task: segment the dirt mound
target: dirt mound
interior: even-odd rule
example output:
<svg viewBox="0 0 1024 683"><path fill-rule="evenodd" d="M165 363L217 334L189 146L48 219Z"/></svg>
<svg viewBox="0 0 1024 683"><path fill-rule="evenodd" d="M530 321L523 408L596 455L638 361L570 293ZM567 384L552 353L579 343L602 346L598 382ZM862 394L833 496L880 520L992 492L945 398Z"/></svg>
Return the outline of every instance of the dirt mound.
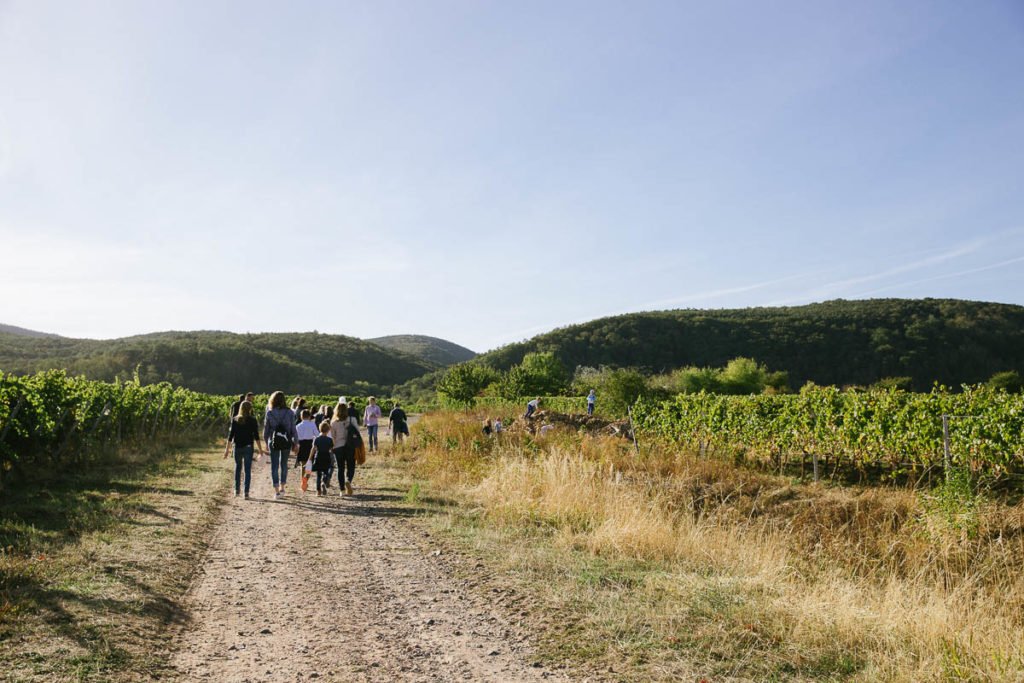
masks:
<svg viewBox="0 0 1024 683"><path fill-rule="evenodd" d="M548 428L581 432L594 436L601 435L612 435L632 440L632 434L628 420L610 421L600 417L583 414L566 414L544 410L539 410L528 418L519 418L508 428L513 431L522 431L531 434L537 434L548 431Z"/></svg>

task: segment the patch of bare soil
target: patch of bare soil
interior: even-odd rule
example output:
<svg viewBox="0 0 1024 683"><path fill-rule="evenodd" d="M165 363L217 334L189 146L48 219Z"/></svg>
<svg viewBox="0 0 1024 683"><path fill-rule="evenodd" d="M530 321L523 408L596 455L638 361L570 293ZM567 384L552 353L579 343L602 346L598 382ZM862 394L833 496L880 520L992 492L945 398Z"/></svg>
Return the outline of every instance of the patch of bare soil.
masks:
<svg viewBox="0 0 1024 683"><path fill-rule="evenodd" d="M336 479L328 497L317 497L312 486L305 494L298 489L298 470L292 470L288 491L282 499L274 500L267 463L253 467L253 499L235 498L228 506L185 606L190 617L177 638L172 664L181 680L254 682L267 681L519 681L568 680L563 672L550 671L535 659L528 628L523 622L527 609L511 591L495 588L493 579L476 583L471 577L483 567L440 545L409 518L419 512L401 503L401 493L385 487L363 488L357 471L355 496L339 497Z"/></svg>
<svg viewBox="0 0 1024 683"><path fill-rule="evenodd" d="M601 435L608 435L631 439L632 434L628 420L611 421L597 416L582 414L566 414L544 410L539 410L528 418L521 418L514 421L508 428L513 431L523 431L533 434L543 433L546 428L571 430L577 432L582 431L592 436Z"/></svg>

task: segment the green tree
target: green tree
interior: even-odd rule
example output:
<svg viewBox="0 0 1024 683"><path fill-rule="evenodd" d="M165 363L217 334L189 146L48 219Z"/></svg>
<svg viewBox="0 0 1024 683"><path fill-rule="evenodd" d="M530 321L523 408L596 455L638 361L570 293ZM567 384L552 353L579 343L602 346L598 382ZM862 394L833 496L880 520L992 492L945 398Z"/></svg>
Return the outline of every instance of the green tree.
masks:
<svg viewBox="0 0 1024 683"><path fill-rule="evenodd" d="M730 361L721 373L722 393L739 395L761 393L767 384L768 372L764 365L760 365L752 358L739 357Z"/></svg>
<svg viewBox="0 0 1024 683"><path fill-rule="evenodd" d="M485 387L499 378L499 373L488 366L475 363L463 363L452 367L446 372L438 383L437 390L442 399L450 403L463 404L470 403Z"/></svg>
<svg viewBox="0 0 1024 683"><path fill-rule="evenodd" d="M601 395L600 400L608 406L609 411L617 415L625 415L629 406L633 405L640 397L648 395L650 388L646 377L640 372L634 369L617 369L609 372Z"/></svg>
<svg viewBox="0 0 1024 683"><path fill-rule="evenodd" d="M500 381L499 392L504 398L512 400L530 396L552 396L564 393L569 384L569 373L559 359L551 351L542 353L530 353L524 356L522 363L511 368Z"/></svg>
<svg viewBox="0 0 1024 683"><path fill-rule="evenodd" d="M1000 389L1012 393L1019 393L1024 391L1024 377L1019 373L1015 371L1005 371L994 374L987 382L988 386L994 389Z"/></svg>

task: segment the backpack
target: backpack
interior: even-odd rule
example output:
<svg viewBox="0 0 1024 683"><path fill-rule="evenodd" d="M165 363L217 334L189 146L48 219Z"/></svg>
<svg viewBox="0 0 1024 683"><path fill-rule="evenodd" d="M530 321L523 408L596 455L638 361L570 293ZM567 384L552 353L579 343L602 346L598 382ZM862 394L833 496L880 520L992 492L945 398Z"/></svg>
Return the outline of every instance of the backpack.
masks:
<svg viewBox="0 0 1024 683"><path fill-rule="evenodd" d="M354 447L358 447L362 445L362 438L359 429L350 423L348 424L347 431L347 443Z"/></svg>
<svg viewBox="0 0 1024 683"><path fill-rule="evenodd" d="M287 450L291 448L291 439L288 434L286 424L278 424L274 429L271 436L271 443L270 445L273 450Z"/></svg>

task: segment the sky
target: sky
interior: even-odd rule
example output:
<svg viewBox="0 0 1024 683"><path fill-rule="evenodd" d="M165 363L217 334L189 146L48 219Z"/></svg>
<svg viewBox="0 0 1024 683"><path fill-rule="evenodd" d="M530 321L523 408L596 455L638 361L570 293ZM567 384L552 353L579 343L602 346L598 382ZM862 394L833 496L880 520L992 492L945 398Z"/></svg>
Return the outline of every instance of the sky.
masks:
<svg viewBox="0 0 1024 683"><path fill-rule="evenodd" d="M594 0L287 2L0 0L0 322L75 337L108 338L163 330L308 331L368 337L409 333L437 336L482 351L559 327L608 315L656 309L795 305L838 298L945 297L1024 304L1024 2L990 0L625 2Z"/></svg>

